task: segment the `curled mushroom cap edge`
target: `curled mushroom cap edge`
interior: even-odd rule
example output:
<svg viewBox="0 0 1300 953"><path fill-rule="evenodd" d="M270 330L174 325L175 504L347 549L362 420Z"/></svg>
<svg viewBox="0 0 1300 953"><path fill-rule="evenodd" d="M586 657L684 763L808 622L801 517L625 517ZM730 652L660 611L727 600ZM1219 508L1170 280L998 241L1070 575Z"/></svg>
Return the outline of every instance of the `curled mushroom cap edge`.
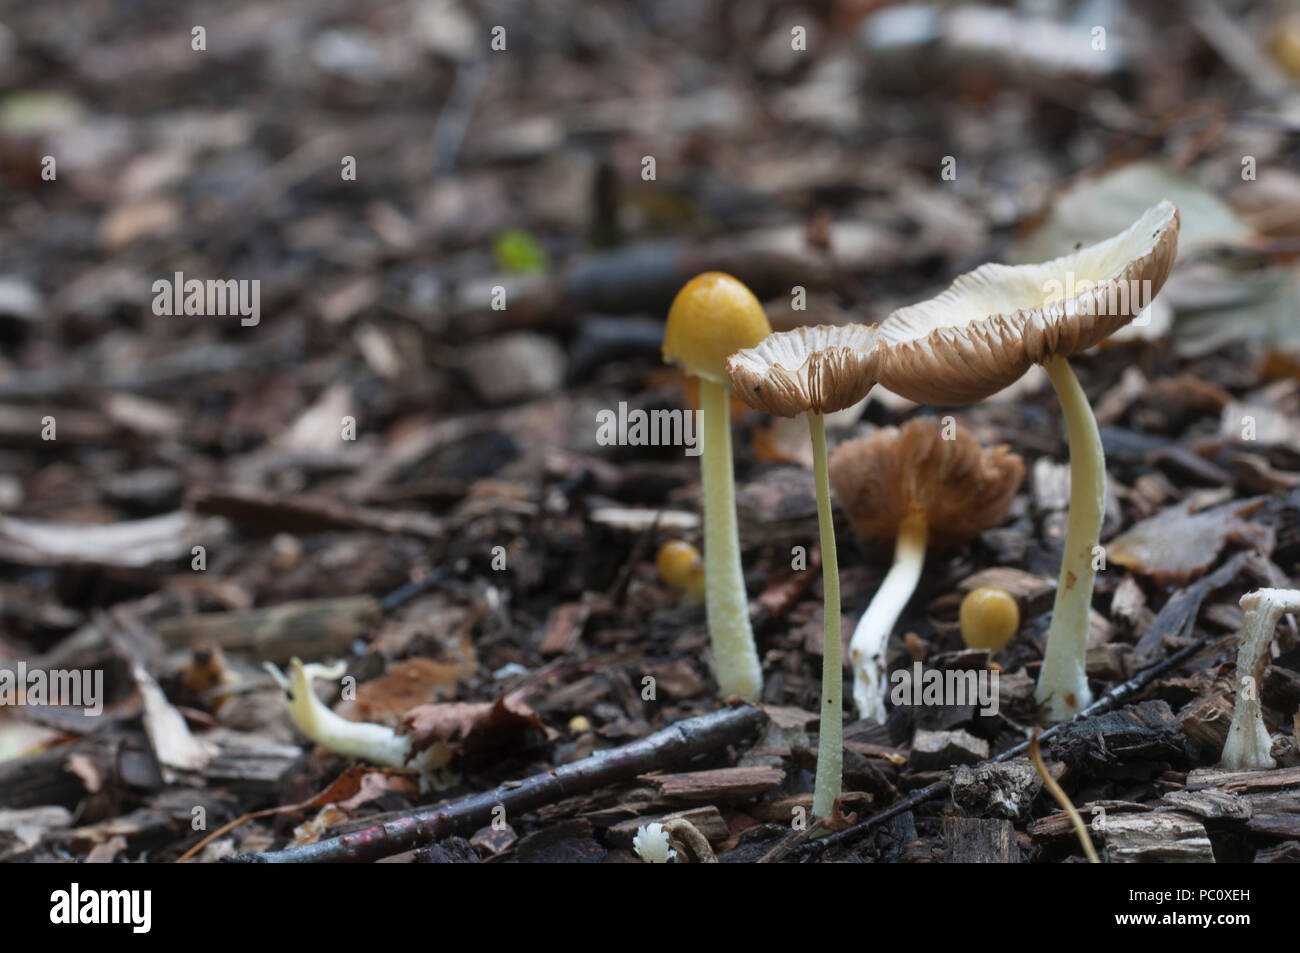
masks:
<svg viewBox="0 0 1300 953"><path fill-rule="evenodd" d="M805 412L826 414L851 406L864 398L877 381L883 353L876 325L850 324L806 326L772 334L755 346L737 351L727 358L727 372L735 394L751 406L775 416L792 417Z"/></svg>
<svg viewBox="0 0 1300 953"><path fill-rule="evenodd" d="M981 400L1012 384L1034 363L1043 363L1055 356L1068 356L1092 347L1137 317L1164 285L1176 257L1180 219L1177 207L1165 199L1142 214L1128 229L1103 241L1047 262L1014 266L990 263L960 276L935 298L893 311L878 327L886 346L880 382L890 390L916 402L940 405L959 405Z"/></svg>

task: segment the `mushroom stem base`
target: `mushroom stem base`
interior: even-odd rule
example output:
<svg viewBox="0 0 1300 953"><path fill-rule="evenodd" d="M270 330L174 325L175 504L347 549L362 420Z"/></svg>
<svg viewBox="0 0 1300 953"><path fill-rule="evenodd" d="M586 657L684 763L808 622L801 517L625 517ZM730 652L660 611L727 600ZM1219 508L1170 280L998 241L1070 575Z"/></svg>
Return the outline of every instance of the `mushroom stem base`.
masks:
<svg viewBox="0 0 1300 953"><path fill-rule="evenodd" d="M819 819L829 818L841 793L843 752L842 689L843 665L838 564L830 500L824 420L821 414L807 412L813 447L814 470L821 552L824 598L824 637L819 742L812 814Z"/></svg>
<svg viewBox="0 0 1300 953"><path fill-rule="evenodd" d="M1091 608L1105 498L1105 468L1103 451L1095 418L1083 390L1065 357L1055 355L1044 364L1063 410L1067 430L1071 477L1068 521L1062 564L1036 697L1049 720L1058 721L1070 717L1092 702L1086 674L1086 652Z"/></svg>
<svg viewBox="0 0 1300 953"><path fill-rule="evenodd" d="M735 503L728 392L723 383L699 378L703 423L701 465L704 502L704 545L706 612L716 674L722 696L738 696L749 702L759 702L762 686L762 672L750 624L747 597L742 570Z"/></svg>
<svg viewBox="0 0 1300 953"><path fill-rule="evenodd" d="M1278 765L1271 755L1271 738L1264 722L1260 699L1260 691L1269 660L1269 649L1278 621L1285 612L1300 611L1300 591L1268 588L1245 594L1240 600L1243 618L1238 651L1234 711L1221 756L1220 766L1229 770L1270 770Z"/></svg>
<svg viewBox="0 0 1300 953"><path fill-rule="evenodd" d="M890 569L857 625L850 642L850 656L854 677L854 698L860 718L873 718L883 724L886 717L885 698L886 650L888 640L901 613L914 592L923 568L928 531L924 515L914 514L904 518L898 529L894 559Z"/></svg>

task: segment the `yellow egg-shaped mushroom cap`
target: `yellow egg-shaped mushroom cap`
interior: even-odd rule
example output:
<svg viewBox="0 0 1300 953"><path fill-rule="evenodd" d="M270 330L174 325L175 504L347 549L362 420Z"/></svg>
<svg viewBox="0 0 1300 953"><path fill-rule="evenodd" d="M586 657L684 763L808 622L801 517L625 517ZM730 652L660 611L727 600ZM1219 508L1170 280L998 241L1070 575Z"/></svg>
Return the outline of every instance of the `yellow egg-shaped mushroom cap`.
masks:
<svg viewBox="0 0 1300 953"><path fill-rule="evenodd" d="M660 547L656 556L655 564L658 573L663 582L674 588L686 591L698 596L703 595L704 585L704 568L700 553L693 545L681 540L669 540Z"/></svg>
<svg viewBox="0 0 1300 953"><path fill-rule="evenodd" d="M706 272L691 279L677 294L669 310L662 346L664 361L679 365L692 375L718 382L727 382L726 358L737 351L755 346L771 333L771 328L760 303L746 285L730 275L720 272Z"/></svg>
<svg viewBox="0 0 1300 953"><path fill-rule="evenodd" d="M966 594L960 605L959 620L961 635L966 646L973 649L987 649L994 652L1001 650L1019 630L1020 616L1017 601L1006 590L994 587L979 587Z"/></svg>

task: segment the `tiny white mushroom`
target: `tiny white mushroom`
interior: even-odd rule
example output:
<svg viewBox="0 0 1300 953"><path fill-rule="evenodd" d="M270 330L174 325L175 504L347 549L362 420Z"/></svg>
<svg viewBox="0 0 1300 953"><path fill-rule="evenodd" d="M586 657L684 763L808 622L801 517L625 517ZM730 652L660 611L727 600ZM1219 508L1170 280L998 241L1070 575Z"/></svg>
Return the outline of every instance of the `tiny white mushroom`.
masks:
<svg viewBox="0 0 1300 953"><path fill-rule="evenodd" d="M660 823L655 822L639 827L633 841L634 849L644 863L669 863L676 859L677 853L669 846L669 834Z"/></svg>
<svg viewBox="0 0 1300 953"><path fill-rule="evenodd" d="M1244 613L1238 653L1236 695L1234 711L1221 757L1221 767L1231 770L1268 770L1277 767L1270 753L1271 741L1263 720L1260 702L1260 687L1268 661L1268 649L1282 613L1300 611L1300 591L1265 588L1244 595L1239 601Z"/></svg>

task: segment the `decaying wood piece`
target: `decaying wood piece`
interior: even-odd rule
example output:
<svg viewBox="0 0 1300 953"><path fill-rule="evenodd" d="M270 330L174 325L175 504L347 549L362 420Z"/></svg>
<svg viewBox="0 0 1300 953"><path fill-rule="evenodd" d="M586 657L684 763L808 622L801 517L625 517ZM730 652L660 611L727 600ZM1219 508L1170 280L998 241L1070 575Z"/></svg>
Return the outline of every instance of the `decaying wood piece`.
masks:
<svg viewBox="0 0 1300 953"><path fill-rule="evenodd" d="M740 706L684 720L627 745L597 753L589 757L449 804L416 809L351 834L325 839L310 845L236 857L231 861L263 863L369 861L423 846L450 834L469 834L491 821L495 809L503 808L508 816L516 816L560 799L633 778L668 761L682 760L739 742L757 733L766 718L760 708Z"/></svg>
<svg viewBox="0 0 1300 953"><path fill-rule="evenodd" d="M1012 822L1004 819L944 817L942 826L944 841L944 862L949 863L1018 863L1021 859Z"/></svg>
<svg viewBox="0 0 1300 953"><path fill-rule="evenodd" d="M67 748L53 748L32 754L0 761L0 809L32 808L44 805L58 805L73 806L85 791L76 775L63 769L68 753Z"/></svg>
<svg viewBox="0 0 1300 953"><path fill-rule="evenodd" d="M1228 820L1244 822L1247 831L1277 837L1300 839L1300 767L1266 771L1230 771L1220 768L1195 770L1188 775L1186 787L1188 796L1202 798L1204 803L1231 803L1233 798L1239 800L1244 807Z"/></svg>
<svg viewBox="0 0 1300 953"><path fill-rule="evenodd" d="M380 603L369 595L342 598L291 602L260 609L202 614L156 622L154 628L169 647L191 647L205 643L219 646L224 650L248 650L259 660L284 663L295 657L313 659L338 654L348 649L355 639L370 634L379 625L382 615Z"/></svg>
<svg viewBox="0 0 1300 953"><path fill-rule="evenodd" d="M1197 790L1210 787L1217 787L1243 794L1284 791L1292 789L1300 791L1300 766L1265 772L1239 771L1221 768L1195 769L1188 774L1186 785L1188 790Z"/></svg>
<svg viewBox="0 0 1300 953"><path fill-rule="evenodd" d="M1255 809L1246 824L1248 830L1254 833L1264 834L1275 837L1281 837L1291 839L1300 839L1300 814L1290 812L1272 811L1261 809Z"/></svg>
<svg viewBox="0 0 1300 953"><path fill-rule="evenodd" d="M1167 792L1162 798L1162 803L1206 820L1246 821L1250 819L1253 813L1250 801L1237 794L1226 790L1214 788L1206 788L1198 791L1183 790Z"/></svg>
<svg viewBox="0 0 1300 953"><path fill-rule="evenodd" d="M1190 761L1193 753L1188 750L1187 738L1168 704L1161 699L1131 706L1071 725L1052 739L1051 748L1053 757L1070 765L1109 766L1122 765L1143 761Z"/></svg>
<svg viewBox="0 0 1300 953"><path fill-rule="evenodd" d="M962 764L957 768L950 782L952 803L970 816L989 816L1011 820L1021 820L1028 817L1030 808L1043 784L1032 764L1027 759L1016 759L1000 763L984 763L973 768Z"/></svg>
<svg viewBox="0 0 1300 953"><path fill-rule="evenodd" d="M1217 760L1227 736L1233 710L1232 704L1226 694L1220 692L1199 698L1188 704L1179 714L1179 723L1187 737L1198 746L1203 759Z"/></svg>
<svg viewBox="0 0 1300 953"><path fill-rule="evenodd" d="M908 762L909 767L917 771L942 769L957 763L975 764L987 759L989 751L988 742L960 729L950 731L933 731L919 730L915 732Z"/></svg>
<svg viewBox="0 0 1300 953"><path fill-rule="evenodd" d="M779 786L785 780L785 773L781 768L772 766L744 766L676 774L642 776L640 780L654 785L663 796L683 800L709 802L730 802L746 800Z"/></svg>
<svg viewBox="0 0 1300 953"><path fill-rule="evenodd" d="M720 843L728 838L729 832L726 822L716 807L707 805L661 815L641 816L625 820L613 825L606 830L605 841L612 846L617 846L632 849L634 838L639 828L647 824L657 822L662 823L679 818L687 820L705 837L712 843Z"/></svg>
<svg viewBox="0 0 1300 953"><path fill-rule="evenodd" d="M1103 838L1108 862L1117 863L1213 863L1215 858L1203 824L1198 818L1183 813L1155 812L1097 816L1090 827Z"/></svg>
<svg viewBox="0 0 1300 953"><path fill-rule="evenodd" d="M1120 643L1112 642L1087 648L1085 660L1085 669L1089 678L1108 681L1121 681L1128 676L1127 659L1129 655L1128 647Z"/></svg>
<svg viewBox="0 0 1300 953"><path fill-rule="evenodd" d="M216 746L216 752L201 769L200 773L204 783L232 791L270 796L281 790L286 775L302 755L302 749L295 745L271 740L264 736L215 727L203 734L203 740Z"/></svg>
<svg viewBox="0 0 1300 953"><path fill-rule="evenodd" d="M1061 810L1037 819L1030 824L1028 833L1037 841L1077 836L1071 818L1067 811ZM1126 813L1147 813L1154 809L1149 805L1133 802L1107 799L1089 802L1078 807L1079 815L1087 821L1103 816L1113 816Z"/></svg>
<svg viewBox="0 0 1300 953"><path fill-rule="evenodd" d="M1257 852L1254 858L1254 863L1300 863L1300 842L1289 841Z"/></svg>
<svg viewBox="0 0 1300 953"><path fill-rule="evenodd" d="M294 533L320 532L331 530L367 530L389 534L404 534L434 540L444 540L448 530L443 522L425 513L391 511L364 507L332 498L302 494L282 494L251 488L201 488L190 493L187 504L194 512L223 517L265 533L285 532Z"/></svg>

